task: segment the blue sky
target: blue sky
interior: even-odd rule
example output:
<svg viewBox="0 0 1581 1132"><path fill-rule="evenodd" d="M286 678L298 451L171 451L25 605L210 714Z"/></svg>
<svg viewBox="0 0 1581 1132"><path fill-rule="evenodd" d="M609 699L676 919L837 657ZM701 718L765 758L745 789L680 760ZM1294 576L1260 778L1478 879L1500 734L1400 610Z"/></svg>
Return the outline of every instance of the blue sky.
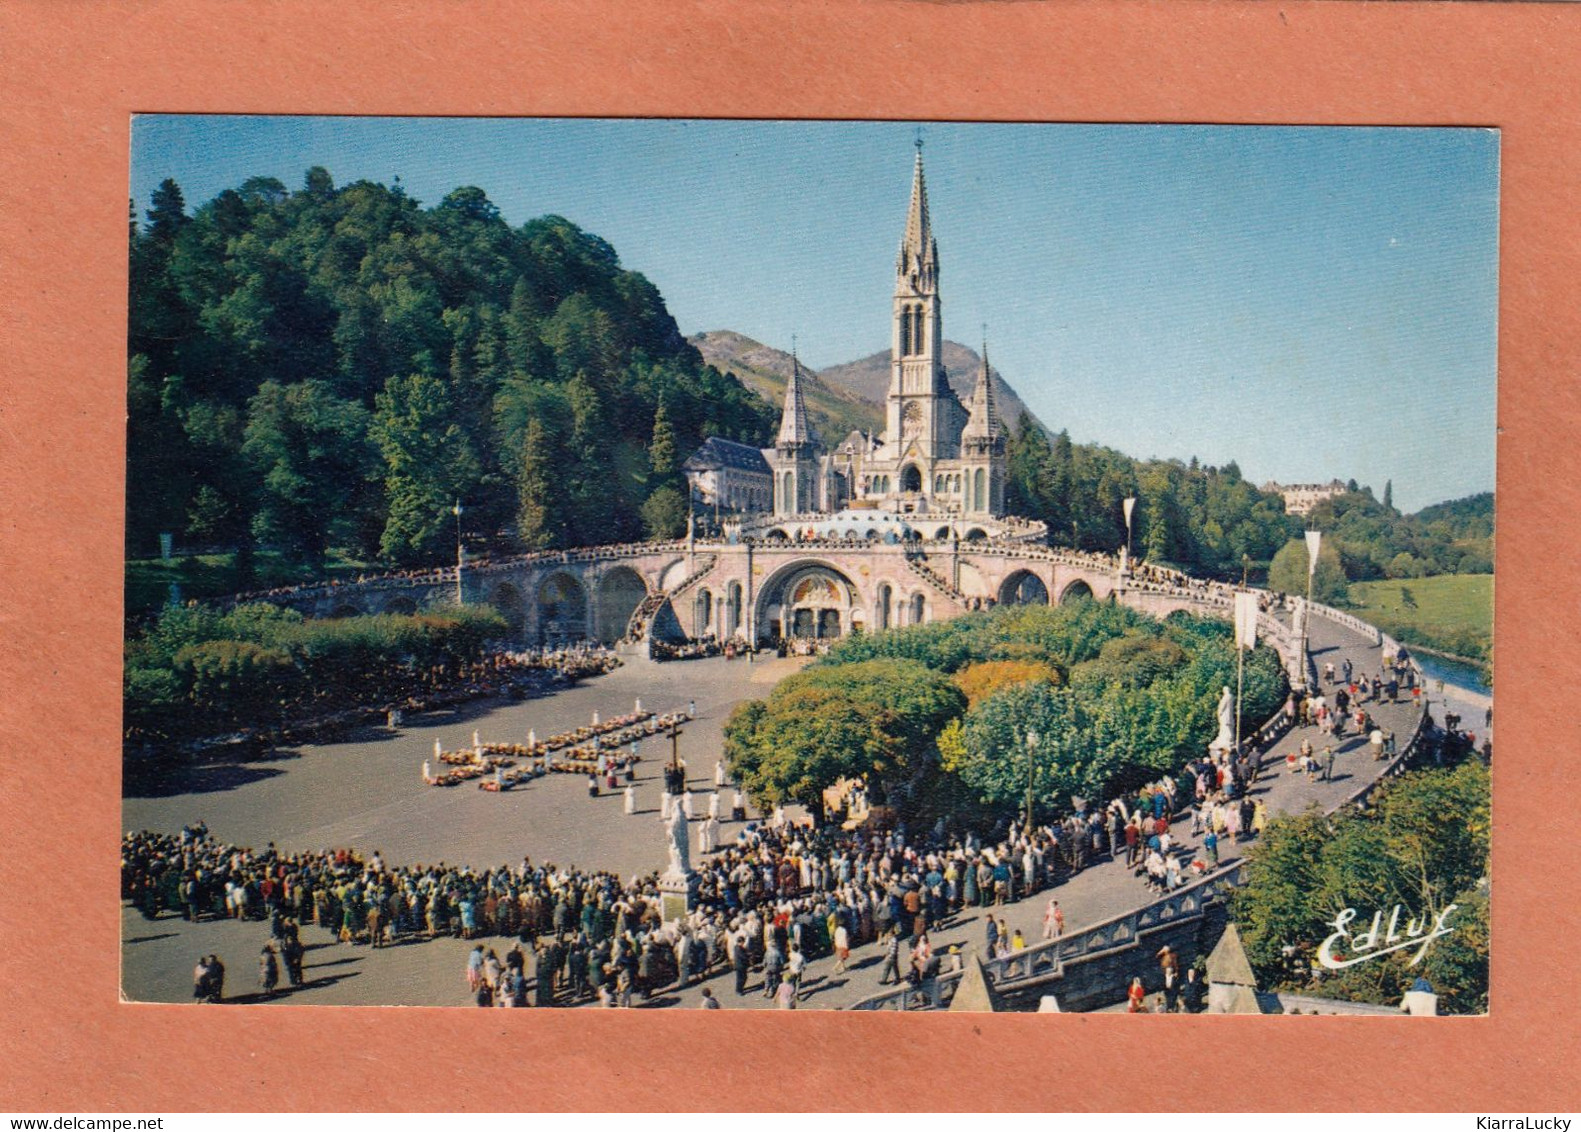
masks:
<svg viewBox="0 0 1581 1132"><path fill-rule="evenodd" d="M921 124L948 337L976 346L986 322L993 362L1047 424L1136 455L1237 461L1249 479L1291 482L1353 477L1379 491L1392 478L1396 505L1408 509L1494 487L1498 133L1486 130L979 124ZM142 210L159 180L174 176L192 208L251 175L271 175L296 188L309 165L328 167L337 183L400 178L410 194L431 205L459 184L481 186L512 224L556 212L613 243L626 267L644 272L660 289L684 333L729 328L785 349L794 333L802 359L817 368L887 349L895 251L904 225L917 123L861 123L139 116L133 123L131 193Z"/></svg>

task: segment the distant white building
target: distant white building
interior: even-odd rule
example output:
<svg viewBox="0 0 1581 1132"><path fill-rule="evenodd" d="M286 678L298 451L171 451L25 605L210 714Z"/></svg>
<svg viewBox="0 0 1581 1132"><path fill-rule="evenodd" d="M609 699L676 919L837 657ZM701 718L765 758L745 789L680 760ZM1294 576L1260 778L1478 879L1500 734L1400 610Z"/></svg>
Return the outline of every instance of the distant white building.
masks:
<svg viewBox="0 0 1581 1132"><path fill-rule="evenodd" d="M768 512L773 505L773 477L762 449L713 436L705 441L682 465L694 501L702 506L731 512Z"/></svg>
<svg viewBox="0 0 1581 1132"><path fill-rule="evenodd" d="M1348 488L1344 482L1335 479L1326 484L1305 484L1283 485L1270 481L1261 485L1260 490L1267 493L1276 493L1282 496L1288 514L1305 515L1321 502L1345 492Z"/></svg>

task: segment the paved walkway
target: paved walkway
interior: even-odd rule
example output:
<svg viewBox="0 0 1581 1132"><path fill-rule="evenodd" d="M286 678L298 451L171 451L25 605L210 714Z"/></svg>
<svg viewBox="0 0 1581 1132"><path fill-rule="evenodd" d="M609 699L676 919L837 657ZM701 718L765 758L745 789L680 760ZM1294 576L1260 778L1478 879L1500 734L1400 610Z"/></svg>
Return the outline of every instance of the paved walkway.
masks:
<svg viewBox="0 0 1581 1132"><path fill-rule="evenodd" d="M464 971L470 943L442 938L374 951L367 947L333 943L328 933L308 925L307 987L280 999L301 1004L468 1005ZM199 953L217 952L228 962L227 997L246 994L256 985L257 954L266 936L265 925L256 922L210 922L193 926L175 916L146 921L134 909L123 909L123 993L132 1001L182 1001L189 997L191 972ZM1042 917L1048 898L1057 896L1065 913L1067 932L1134 910L1153 899L1153 891L1119 860L1089 867L1055 888L994 910L1033 944L1041 939ZM1292 732L1267 756L1267 769L1254 790L1274 814L1337 805L1382 767L1367 755L1362 737L1343 740L1333 782L1311 781L1285 772L1282 756L1306 734L1322 750L1316 728ZM842 1008L884 988L879 985L880 957L873 945L854 949L847 973L832 974L833 959L820 959L811 964L804 983L807 1008ZM657 677L666 685L661 697L642 693L656 707L668 707L701 671L690 662L655 667L633 665L566 694L576 704L554 705L553 714L582 708L594 698L604 701L631 691L626 685L641 676ZM1309 638L1317 667L1349 657L1359 671L1375 671L1380 663L1379 648L1369 646L1360 635L1320 618L1314 620ZM660 993L646 1006L695 1006L707 984L726 1008L764 1008L770 1005L755 972L747 995L737 998L729 971L686 989ZM185 797L181 815L166 810L175 799L127 800L127 828L142 828L133 813L155 819L150 828L174 828L207 812L218 837L247 843L215 816L217 797L208 798L209 808L195 814ZM937 949L956 944L981 951L985 942L985 918L978 910L970 910L929 935ZM730 704L744 694L762 695L762 690L735 686L745 668L730 670L731 689L705 695L706 681L696 680L700 711L711 739ZM327 842L372 847L362 837L329 842L328 836L353 834L352 826L381 822L386 806L373 802L356 821L345 817L326 827L316 813L302 815L304 830ZM503 799L476 796L476 791L429 791L495 826L504 811L490 804ZM649 843L645 818L617 819L639 841L618 855L636 857L663 853L656 820ZM1368 706L1404 742L1415 716L1409 702ZM586 824L585 790L578 804L568 795L553 821ZM765 666L753 674L752 683L773 679L785 674ZM1176 823L1176 837L1195 848L1186 819ZM511 710L538 717L560 695L534 710L525 704ZM405 839L380 837L388 859ZM1220 845L1224 864L1236 859L1237 846ZM503 954L509 940L484 940ZM598 865L590 851L575 856L587 864ZM423 859L446 856L429 845ZM693 770L712 771L712 756ZM412 770L401 766L402 781L411 781ZM274 833L285 847L298 840ZM453 853L449 859L473 860L475 856Z"/></svg>

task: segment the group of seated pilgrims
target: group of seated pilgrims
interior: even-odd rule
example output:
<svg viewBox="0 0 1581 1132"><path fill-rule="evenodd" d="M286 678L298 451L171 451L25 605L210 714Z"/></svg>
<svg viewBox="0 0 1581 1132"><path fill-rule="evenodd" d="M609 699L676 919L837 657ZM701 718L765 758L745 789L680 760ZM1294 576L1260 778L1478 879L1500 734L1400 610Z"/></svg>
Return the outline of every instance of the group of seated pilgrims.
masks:
<svg viewBox="0 0 1581 1132"><path fill-rule="evenodd" d="M539 740L534 737L527 743L482 743L474 731L474 746L446 752L436 743L436 758L454 769L435 773L428 763L424 763L424 781L430 786L454 786L469 780L482 779L480 789L498 792L549 772L603 775L618 772L630 773L639 757L634 751L622 753L620 749L647 737L663 733L691 718L685 709L660 714L637 708L631 712L592 723ZM531 765L518 766L518 762L531 760Z"/></svg>

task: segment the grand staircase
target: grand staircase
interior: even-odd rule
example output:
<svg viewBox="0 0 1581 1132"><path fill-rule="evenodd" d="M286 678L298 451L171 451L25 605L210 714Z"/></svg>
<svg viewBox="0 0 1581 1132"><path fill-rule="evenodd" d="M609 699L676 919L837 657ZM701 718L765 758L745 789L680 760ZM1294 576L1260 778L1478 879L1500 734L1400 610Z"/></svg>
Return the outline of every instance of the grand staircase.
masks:
<svg viewBox="0 0 1581 1132"><path fill-rule="evenodd" d="M927 564L925 553L918 551L908 551L904 559L912 572L926 581L935 588L962 605L967 604L968 600L966 596Z"/></svg>
<svg viewBox="0 0 1581 1132"><path fill-rule="evenodd" d="M667 603L694 585L715 568L718 556L711 554L700 555L697 567L668 591L656 590L646 595L634 610L629 620L624 640L633 643L641 642L649 635L653 621Z"/></svg>

